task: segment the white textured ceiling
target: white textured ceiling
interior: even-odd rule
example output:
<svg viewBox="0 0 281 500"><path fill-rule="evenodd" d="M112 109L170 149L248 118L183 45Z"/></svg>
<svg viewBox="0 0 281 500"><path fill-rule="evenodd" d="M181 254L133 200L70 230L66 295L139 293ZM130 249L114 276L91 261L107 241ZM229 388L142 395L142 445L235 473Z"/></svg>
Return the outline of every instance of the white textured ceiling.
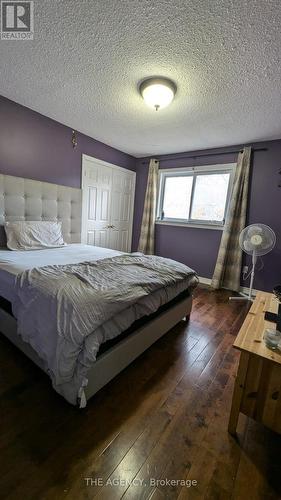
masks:
<svg viewBox="0 0 281 500"><path fill-rule="evenodd" d="M136 156L184 151L281 137L281 0L60 0L35 0L35 41L0 41L0 93L5 96L104 142ZM146 106L136 90L139 81L152 75L170 77L177 83L178 90L175 100L168 108L156 112Z"/></svg>

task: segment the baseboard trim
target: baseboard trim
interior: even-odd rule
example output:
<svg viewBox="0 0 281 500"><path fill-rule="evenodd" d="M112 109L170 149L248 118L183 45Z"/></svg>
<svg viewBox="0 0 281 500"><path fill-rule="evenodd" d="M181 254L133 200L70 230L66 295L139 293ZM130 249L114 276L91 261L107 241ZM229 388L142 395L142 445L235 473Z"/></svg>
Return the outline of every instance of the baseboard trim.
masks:
<svg viewBox="0 0 281 500"><path fill-rule="evenodd" d="M210 286L211 284L211 279L209 278L207 278L199 276L199 283L201 284L205 284Z"/></svg>
<svg viewBox="0 0 281 500"><path fill-rule="evenodd" d="M248 287L240 287L240 291L244 293L248 294L250 290ZM252 292L252 293L254 296L261 290L255 289L253 289Z"/></svg>
<svg viewBox="0 0 281 500"><path fill-rule="evenodd" d="M209 278L204 277L200 276L199 277L199 283L209 286L211 286L211 281L213 281ZM247 294L249 293L249 288L247 287L240 287L240 292ZM253 289L252 292L253 295L255 296L259 290L255 289Z"/></svg>

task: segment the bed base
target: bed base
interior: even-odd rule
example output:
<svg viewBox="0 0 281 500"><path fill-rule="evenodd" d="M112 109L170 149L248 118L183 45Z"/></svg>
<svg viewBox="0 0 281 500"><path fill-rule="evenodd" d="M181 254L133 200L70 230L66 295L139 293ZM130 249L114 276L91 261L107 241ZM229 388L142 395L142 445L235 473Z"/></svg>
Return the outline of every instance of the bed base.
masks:
<svg viewBox="0 0 281 500"><path fill-rule="evenodd" d="M88 385L85 389L86 398L89 399L154 343L179 322L190 315L192 304L192 297L191 295L181 300L164 311L133 332L133 333L99 356L94 364L88 372ZM0 331L29 358L39 367L45 372L44 363L30 345L23 341L21 337L17 334L17 324L16 319L7 312L0 308Z"/></svg>

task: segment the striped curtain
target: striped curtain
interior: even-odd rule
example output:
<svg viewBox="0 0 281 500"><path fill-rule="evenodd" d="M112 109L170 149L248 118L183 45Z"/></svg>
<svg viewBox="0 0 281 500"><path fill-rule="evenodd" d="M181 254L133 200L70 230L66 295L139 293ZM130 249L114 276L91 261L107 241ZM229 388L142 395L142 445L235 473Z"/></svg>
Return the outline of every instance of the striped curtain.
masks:
<svg viewBox="0 0 281 500"><path fill-rule="evenodd" d="M138 251L139 251L145 254L154 254L155 235L155 221L156 215L157 195L158 181L159 161L155 159L151 159L149 164L149 168L146 192L142 220L141 229L138 247Z"/></svg>
<svg viewBox="0 0 281 500"><path fill-rule="evenodd" d="M248 192L251 151L251 147L245 147L243 151L239 153L232 191L230 198L230 203L225 223L216 264L211 284L214 289L225 288L235 291L240 291L240 282L242 262L242 251L239 245L239 237L240 233L245 226L246 218Z"/></svg>

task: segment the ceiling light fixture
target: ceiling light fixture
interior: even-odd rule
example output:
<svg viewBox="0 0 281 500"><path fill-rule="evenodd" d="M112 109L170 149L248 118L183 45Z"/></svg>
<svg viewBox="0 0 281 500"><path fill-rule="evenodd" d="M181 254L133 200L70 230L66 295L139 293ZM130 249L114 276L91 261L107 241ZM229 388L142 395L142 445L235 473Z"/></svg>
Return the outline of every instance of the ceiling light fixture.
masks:
<svg viewBox="0 0 281 500"><path fill-rule="evenodd" d="M177 88L174 82L166 78L150 78L143 81L140 85L139 89L142 96L147 105L153 108L157 111L169 105L173 99L175 95Z"/></svg>

